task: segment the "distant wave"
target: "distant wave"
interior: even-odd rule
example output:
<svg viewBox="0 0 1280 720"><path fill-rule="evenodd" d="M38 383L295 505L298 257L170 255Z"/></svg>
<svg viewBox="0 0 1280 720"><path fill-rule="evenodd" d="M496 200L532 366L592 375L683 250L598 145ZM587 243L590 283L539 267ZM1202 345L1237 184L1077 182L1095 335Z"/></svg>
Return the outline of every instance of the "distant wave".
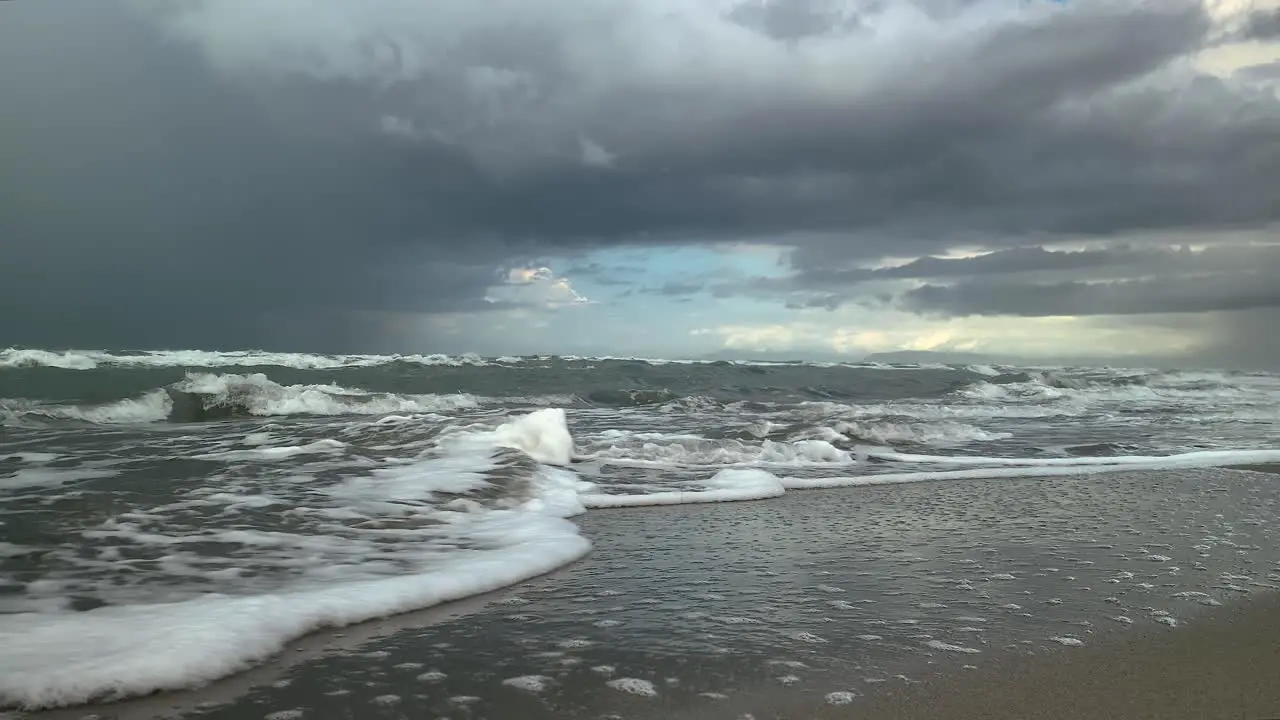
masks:
<svg viewBox="0 0 1280 720"><path fill-rule="evenodd" d="M94 350L54 350L19 348L0 349L0 368L52 368L72 370L90 370L107 367L167 368L278 367L309 370L375 367L400 363L412 365L453 367L536 366L557 362L568 363L608 362L619 363L634 363L645 366L688 365L757 367L761 368L778 367L851 368L897 370L953 370L961 367L936 364L860 362L774 361L707 359L667 359L650 357L549 355L482 357L476 354L322 354L273 352L257 350L226 351L178 350L116 351ZM996 375L1001 371L985 366L966 366L964 370L980 375Z"/></svg>
<svg viewBox="0 0 1280 720"><path fill-rule="evenodd" d="M76 370L89 370L110 366L215 368L222 367L260 367L273 366L316 370L355 367L371 367L395 363L403 363L430 366L478 366L519 362L520 358L502 358L487 361L472 353L455 356L440 354L416 355L336 355L255 351L236 351L220 352L195 350L147 351L132 353L117 353L93 350L69 350L61 351L9 348L0 351L0 368L45 367Z"/></svg>
<svg viewBox="0 0 1280 720"><path fill-rule="evenodd" d="M333 385L281 385L258 373L246 375L229 374L189 373L185 379L168 387L151 390L137 397L96 404L42 404L26 400L0 399L0 417L80 421L98 424L121 424L163 422L205 422L238 417L308 415L320 416L343 415L378 415L394 413L427 413L477 407L477 399L467 394L431 395L403 395L392 393L375 393Z"/></svg>
<svg viewBox="0 0 1280 720"><path fill-rule="evenodd" d="M97 403L54 403L25 398L0 398L0 423L23 420L46 421L77 421L98 424L132 424L162 422L188 423L216 421L244 417L323 416L437 413L491 406L537 407L555 405L622 408L666 405L683 408L720 404L708 398L684 397L667 390L596 390L580 395L557 395L505 397L479 397L469 393L417 394L372 391L333 384L280 384L262 373L245 374L190 372L180 381L127 398Z"/></svg>

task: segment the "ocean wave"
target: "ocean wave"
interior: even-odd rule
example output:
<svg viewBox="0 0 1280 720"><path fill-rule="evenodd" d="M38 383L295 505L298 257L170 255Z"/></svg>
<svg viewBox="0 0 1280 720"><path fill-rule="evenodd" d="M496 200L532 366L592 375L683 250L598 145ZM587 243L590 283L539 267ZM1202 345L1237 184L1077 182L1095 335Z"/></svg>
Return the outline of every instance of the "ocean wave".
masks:
<svg viewBox="0 0 1280 720"><path fill-rule="evenodd" d="M233 374L189 373L183 380L166 387L152 390L137 397L96 404L51 404L22 399L0 399L0 420L67 420L103 424L127 424L165 422L206 422L241 417L366 415L381 415L395 413L434 413L479 407L479 400L468 394L431 395L406 395L370 392L333 385L282 385L259 373L243 375Z"/></svg>
<svg viewBox="0 0 1280 720"><path fill-rule="evenodd" d="M562 363L598 363L631 364L644 367L687 366L707 366L763 372L770 368L811 368L828 369L961 371L984 376L998 375L1001 371L985 365L958 366L941 364L813 361L782 361L694 358L689 359L621 356L546 355L482 357L474 353L451 354L334 354L277 352L258 350L215 351L201 350L170 350L116 351L81 349L55 350L10 347L0 350L0 368L34 368L43 367L76 370L90 370L107 367L171 368L280 367L304 370L324 370L374 367L399 363L424 366L535 366Z"/></svg>
<svg viewBox="0 0 1280 720"><path fill-rule="evenodd" d="M1166 371L1116 374L1097 370L1088 370L1075 372L1041 370L1007 373L968 384L954 391L953 395L970 400L989 403L1020 402L1072 401L1121 403L1243 400L1259 394L1258 389L1250 386L1252 378L1227 373Z"/></svg>
<svg viewBox="0 0 1280 720"><path fill-rule="evenodd" d="M600 389L587 392L585 399L592 404L611 407L637 407L662 404L677 400L680 396L675 393L665 389Z"/></svg>
<svg viewBox="0 0 1280 720"><path fill-rule="evenodd" d="M35 349L8 348L0 351L0 368L23 368L44 367L77 370L91 370L103 367L141 367L160 368L179 367L202 368L274 366L306 370L370 367L399 363L427 366L485 366L500 360L487 361L474 354L452 355L437 354L381 355L336 355L255 351L227 351L223 352L192 350L162 351L145 351L133 353L117 353L93 350L76 350L54 351ZM519 362L519 358L502 358L503 361Z"/></svg>
<svg viewBox="0 0 1280 720"><path fill-rule="evenodd" d="M884 421L845 421L836 423L831 429L839 436L849 441L887 445L900 443L943 446L964 444L974 442L992 442L1011 438L1011 433L985 430L970 424L945 421L938 422Z"/></svg>
<svg viewBox="0 0 1280 720"><path fill-rule="evenodd" d="M678 435L614 430L583 439L579 443L579 460L598 461L613 465L650 465L663 467L759 465L809 465L824 466L846 464L852 461L852 451L838 448L826 440L805 439L789 442L766 439L753 442L733 439L712 439L694 435Z"/></svg>

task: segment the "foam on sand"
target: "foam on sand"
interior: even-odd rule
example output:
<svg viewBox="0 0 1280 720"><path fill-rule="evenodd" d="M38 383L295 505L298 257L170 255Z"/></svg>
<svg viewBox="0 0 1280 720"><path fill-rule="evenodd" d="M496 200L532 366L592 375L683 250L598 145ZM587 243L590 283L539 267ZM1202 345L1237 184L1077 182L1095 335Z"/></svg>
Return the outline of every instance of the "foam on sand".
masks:
<svg viewBox="0 0 1280 720"><path fill-rule="evenodd" d="M1240 466L1256 463L1280 461L1280 450L1231 450L1197 452L1166 456L1047 458L981 458L901 455L897 453L876 453L876 457L907 462L970 465L996 465L1000 467L982 467L959 470L950 470L872 474L856 476L807 478L783 477L780 482L788 489L815 489L954 480L1070 476L1139 470L1170 469L1189 469Z"/></svg>
<svg viewBox="0 0 1280 720"><path fill-rule="evenodd" d="M704 484L705 489L685 491L667 491L645 494L612 495L596 493L584 495L581 500L588 508L599 508L744 501L765 499L782 495L787 491L777 477L767 471L756 469L723 469Z"/></svg>
<svg viewBox="0 0 1280 720"><path fill-rule="evenodd" d="M1228 465L1262 463L1280 461L1280 450L1215 450L1192 452L1162 456L1118 456L1051 458L1023 458L977 457L921 455L876 451L869 453L870 457L898 462L934 464L1000 466L1051 467L1073 467L1103 465L1122 465L1128 468L1155 466L1162 469L1218 467Z"/></svg>
<svg viewBox="0 0 1280 720"><path fill-rule="evenodd" d="M582 496L583 504L591 508L605 508L757 500L780 496L786 491L958 480L1072 476L1137 470L1227 467L1280 461L1280 450L1226 450L1194 452L1165 456L1080 457L1064 458L1015 458L915 455L892 452L869 452L868 457L905 463L972 466L964 469L908 472L870 472L866 474L817 477L778 476L758 468L725 468L699 488L687 490L661 490L647 493L625 494L589 493ZM845 465L857 467L857 463L850 462Z"/></svg>

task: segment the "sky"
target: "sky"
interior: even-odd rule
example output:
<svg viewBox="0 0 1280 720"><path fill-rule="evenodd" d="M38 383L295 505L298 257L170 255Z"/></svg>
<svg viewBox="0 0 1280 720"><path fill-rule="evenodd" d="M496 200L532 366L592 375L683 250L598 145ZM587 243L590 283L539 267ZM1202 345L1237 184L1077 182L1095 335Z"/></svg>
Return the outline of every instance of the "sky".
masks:
<svg viewBox="0 0 1280 720"><path fill-rule="evenodd" d="M261 349L303 351L849 359L901 350L967 352L1013 358L1280 368L1280 0L362 0L16 0L0 10L0 347Z"/></svg>

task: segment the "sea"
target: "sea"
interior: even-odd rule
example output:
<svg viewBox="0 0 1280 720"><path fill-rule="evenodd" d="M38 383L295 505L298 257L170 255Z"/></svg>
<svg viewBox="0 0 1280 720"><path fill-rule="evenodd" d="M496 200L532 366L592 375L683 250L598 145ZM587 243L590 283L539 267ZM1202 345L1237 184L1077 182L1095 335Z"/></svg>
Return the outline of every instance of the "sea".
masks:
<svg viewBox="0 0 1280 720"><path fill-rule="evenodd" d="M1231 507L1252 528L1270 525L1259 499L1272 474L1244 494L1229 490L1234 470L1280 464L1280 375L1257 372L1125 368L659 360L635 358L322 355L242 351L80 351L0 349L0 708L56 708L200 686L260 666L315 631L350 626L508 589L544 576L541 592L555 599L556 571L590 566L593 544L606 534L625 535L630 560L610 559L612 572L649 568L626 587L589 586L599 602L679 579L687 593L679 624L718 618L716 627L760 630L749 606L713 612L729 591L705 587L726 567L707 557L673 570L660 559L741 533L745 543L849 548L849 538L873 537L876 553L903 552L906 565L923 562L920 532L936 539L965 528L957 509L1014 517L1015 494L1056 487L1029 515L1053 516L1074 528L1116 507L1087 494L1132 475L1159 471L1181 483L1159 502L1174 515L1199 506L1209 519L1170 542L1191 554L1185 564L1148 538L1122 549L1137 568L1209 569L1214 547L1226 563L1210 580L1176 587L1184 600L1217 605L1215 586L1228 594L1280 580L1280 562L1260 560L1259 573L1239 576L1243 554L1266 547L1230 541L1231 529L1205 529ZM915 603L899 627L913 647L968 657L978 645L920 631L912 617L951 611L885 585L883 600ZM824 614L859 610L850 582L814 576L803 581ZM663 691L661 680L617 676L595 664L602 686L635 696ZM780 573L762 571L724 584L755 603ZM493 681L516 691L537 693L555 681L535 670ZM849 636L870 643L884 639L898 622L866 617L871 629ZM974 568L995 552L969 534L975 559L952 558ZM786 636L802 646L825 642L816 627ZM822 511L845 519L820 522L802 497L823 497ZM1130 570L1107 569L1106 582L1142 584ZM994 587L1016 578L989 566L980 579ZM1154 497L1129 484L1125 508ZM1152 623L1174 624L1169 613L1143 606ZM592 632L610 632L609 617L592 616ZM1133 520L1120 518L1110 527L1135 535ZM958 625L968 633L982 620L967 613ZM1063 646L1081 642L1064 630L1052 638ZM978 580L955 577L947 575L968 593ZM993 522L982 529L990 539L1006 531ZM649 632L670 643L680 630ZM1101 558L1120 546L1092 545ZM518 596L507 616L521 618Z"/></svg>

